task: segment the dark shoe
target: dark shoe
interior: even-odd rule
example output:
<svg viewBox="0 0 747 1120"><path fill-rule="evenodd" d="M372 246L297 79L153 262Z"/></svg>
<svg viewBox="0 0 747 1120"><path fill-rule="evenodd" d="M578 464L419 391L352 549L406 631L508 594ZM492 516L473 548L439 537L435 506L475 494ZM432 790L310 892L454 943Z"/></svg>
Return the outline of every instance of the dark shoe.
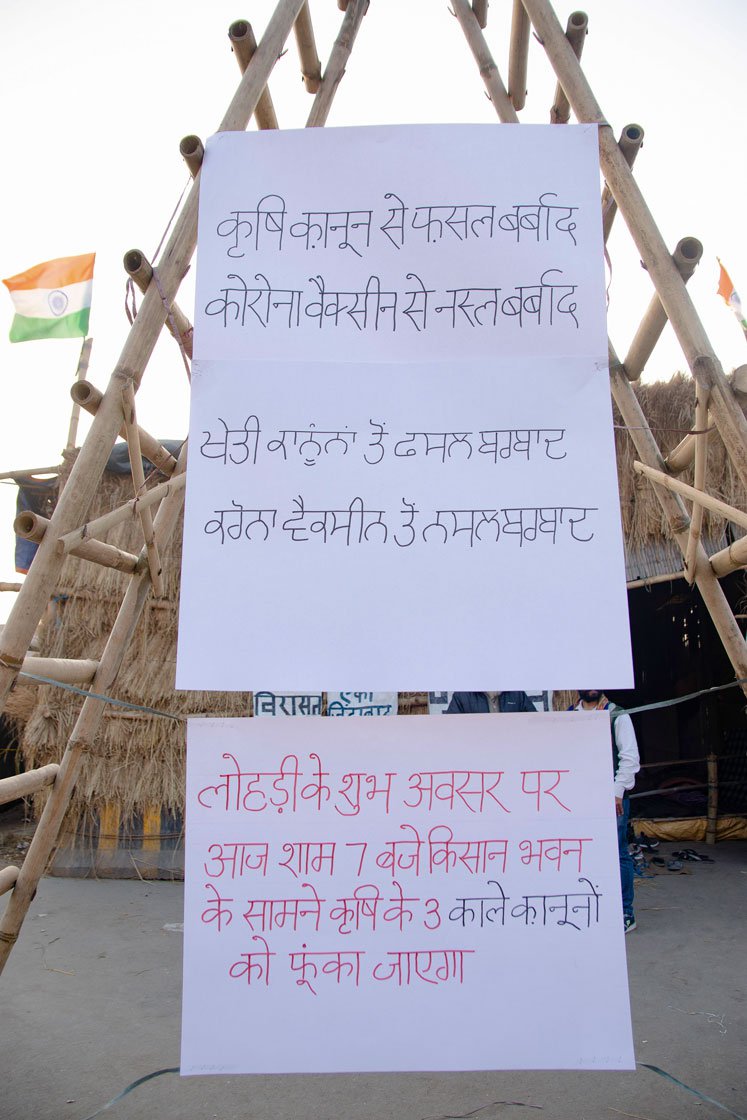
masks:
<svg viewBox="0 0 747 1120"><path fill-rule="evenodd" d="M631 932L637 928L637 924L634 915L624 915L624 931L626 935Z"/></svg>

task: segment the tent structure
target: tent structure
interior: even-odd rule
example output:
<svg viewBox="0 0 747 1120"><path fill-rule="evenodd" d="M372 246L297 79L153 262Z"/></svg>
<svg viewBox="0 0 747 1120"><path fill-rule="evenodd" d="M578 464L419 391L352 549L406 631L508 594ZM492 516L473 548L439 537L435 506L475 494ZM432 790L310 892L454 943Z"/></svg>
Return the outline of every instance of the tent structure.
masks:
<svg viewBox="0 0 747 1120"><path fill-rule="evenodd" d="M485 38L488 0L452 0L452 7L500 122L517 124L524 104L529 36L533 29L559 82L549 117L559 128L571 118L599 125L600 168L606 184L602 199L605 238L619 210L657 292L626 355L621 359L610 340L610 385L620 417L634 448L635 517L639 517L639 487L650 487L659 511L655 516L675 541L681 559L671 573L696 585L737 680L747 694L747 651L735 612L720 581L747 565L747 516L738 507L747 485L747 421L687 293L686 282L701 254L699 242L688 236L669 252L630 170L644 135L639 125L628 125L617 140L584 76L579 60L587 27L585 14L574 12L564 33L548 0L514 0L507 89ZM75 399L96 416L88 436L73 464L51 519L36 524L39 550L0 640L0 706L4 703L20 671L35 667L26 657L35 631L60 583L67 557L74 556L116 574L118 603L104 642L86 658L49 658L44 675L90 688L72 728L62 760L2 781L0 795L5 800L51 787L42 817L22 867L0 870L0 890L11 892L0 926L0 969L9 955L54 846L77 783L95 761L109 696L130 653L140 619L170 588L169 547L182 511L187 451L185 443L176 456L137 424L136 394L164 324L177 340L187 363L191 355L191 323L174 302L196 245L202 143L188 136L180 147L195 180L158 261L151 263L138 251L126 254L125 267L145 296L104 394L82 380L75 386ZM291 32L295 35L305 87L314 98L307 125L323 126L368 7L368 0L337 0L344 13L327 65L322 69L315 46L309 0L280 0L258 45L247 22L234 23L229 34L244 76L217 130L245 130L253 114L260 128L278 127L266 84ZM670 451L660 445L634 387L667 320L672 324L695 383L696 399L687 407L686 434ZM128 441L135 497L90 520L89 513L118 433ZM722 447L733 485L726 494L714 494L709 483L708 443ZM127 549L103 540L116 527L137 519L139 542ZM705 548L717 525L731 527L716 550ZM161 471L161 481L145 479L143 456ZM692 486L679 476L692 465Z"/></svg>

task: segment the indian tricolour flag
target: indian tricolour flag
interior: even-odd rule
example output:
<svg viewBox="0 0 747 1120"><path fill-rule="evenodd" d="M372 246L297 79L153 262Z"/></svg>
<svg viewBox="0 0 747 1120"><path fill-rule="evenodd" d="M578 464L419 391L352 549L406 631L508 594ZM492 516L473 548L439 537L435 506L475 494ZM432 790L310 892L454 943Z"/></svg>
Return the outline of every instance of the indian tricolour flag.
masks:
<svg viewBox="0 0 747 1120"><path fill-rule="evenodd" d="M740 299L728 274L721 261L717 257L720 269L720 273L718 289L718 293L732 309L735 315L745 331L747 332L747 323Z"/></svg>
<svg viewBox="0 0 747 1120"><path fill-rule="evenodd" d="M16 342L48 338L85 337L88 332L95 253L55 259L35 266L25 272L3 280L10 293L16 312L10 330L10 342Z"/></svg>

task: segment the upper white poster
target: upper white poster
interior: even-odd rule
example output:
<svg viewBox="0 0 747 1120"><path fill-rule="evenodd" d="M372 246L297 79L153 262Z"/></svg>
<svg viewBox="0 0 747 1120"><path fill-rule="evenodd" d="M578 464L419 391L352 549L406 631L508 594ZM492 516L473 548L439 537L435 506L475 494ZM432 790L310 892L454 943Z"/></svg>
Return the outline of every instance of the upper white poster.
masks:
<svg viewBox="0 0 747 1120"><path fill-rule="evenodd" d="M531 126L471 125L352 128L217 134L208 141L201 181L194 353L196 358L414 361L538 354L607 356L597 137L596 126Z"/></svg>
<svg viewBox="0 0 747 1120"><path fill-rule="evenodd" d="M289 691L574 688L629 688L632 674L608 377L596 129L587 127L448 126L219 135L210 142L202 174L196 329L177 678L179 688Z"/></svg>

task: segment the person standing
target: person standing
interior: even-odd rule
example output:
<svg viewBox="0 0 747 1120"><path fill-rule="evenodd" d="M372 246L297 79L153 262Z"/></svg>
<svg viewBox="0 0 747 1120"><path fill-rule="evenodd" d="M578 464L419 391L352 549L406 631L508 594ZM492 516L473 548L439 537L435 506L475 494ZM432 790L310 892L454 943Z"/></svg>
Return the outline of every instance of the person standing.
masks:
<svg viewBox="0 0 747 1120"><path fill-rule="evenodd" d="M623 910L624 927L626 935L637 927L634 912L634 868L628 845L627 836L630 806L629 795L635 784L635 776L641 767L637 742L631 719L611 702L601 690L579 690L575 710L609 710L612 718L612 737L614 776L614 790L617 819L618 844Z"/></svg>
<svg viewBox="0 0 747 1120"><path fill-rule="evenodd" d="M501 692L454 692L451 700L444 714L464 713L513 712L536 712L535 707L525 692L519 691L505 691Z"/></svg>

